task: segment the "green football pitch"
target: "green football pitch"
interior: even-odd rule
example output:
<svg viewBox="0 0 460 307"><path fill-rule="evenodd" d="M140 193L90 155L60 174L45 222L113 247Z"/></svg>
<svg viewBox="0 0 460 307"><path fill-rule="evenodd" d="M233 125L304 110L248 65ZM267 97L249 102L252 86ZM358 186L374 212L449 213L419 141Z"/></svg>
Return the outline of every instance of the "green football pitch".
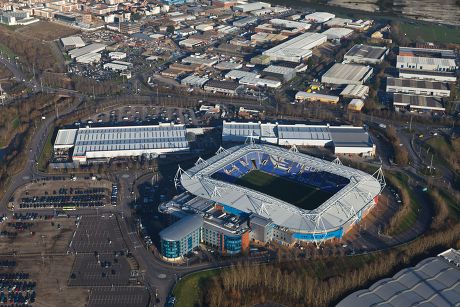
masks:
<svg viewBox="0 0 460 307"><path fill-rule="evenodd" d="M257 170L252 170L237 180L235 184L266 194L306 210L313 210L323 203L334 194L320 190L315 187L293 181L276 175L270 174Z"/></svg>

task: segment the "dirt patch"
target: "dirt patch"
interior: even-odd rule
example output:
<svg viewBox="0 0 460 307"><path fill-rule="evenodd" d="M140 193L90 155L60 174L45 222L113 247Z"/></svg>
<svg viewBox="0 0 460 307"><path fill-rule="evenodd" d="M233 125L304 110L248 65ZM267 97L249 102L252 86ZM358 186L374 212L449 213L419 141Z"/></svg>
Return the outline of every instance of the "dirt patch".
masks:
<svg viewBox="0 0 460 307"><path fill-rule="evenodd" d="M56 23L44 21L40 21L27 26L19 28L21 29L16 30L27 36L37 39L49 41L73 35L80 33L81 32L77 29Z"/></svg>

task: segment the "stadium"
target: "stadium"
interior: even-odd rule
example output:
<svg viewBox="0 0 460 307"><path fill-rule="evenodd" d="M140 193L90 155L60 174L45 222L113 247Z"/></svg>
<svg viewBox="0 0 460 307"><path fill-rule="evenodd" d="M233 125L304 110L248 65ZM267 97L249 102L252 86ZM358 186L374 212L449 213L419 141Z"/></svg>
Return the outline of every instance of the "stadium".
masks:
<svg viewBox="0 0 460 307"><path fill-rule="evenodd" d="M263 144L250 143L226 149L220 148L216 155L207 160L199 159L193 168L185 171L179 168L175 178L176 187L181 186L194 197L219 206L227 213L239 217L247 217L251 226L260 220L271 221L263 226L270 225L271 232L269 236L262 236L267 240L271 239L290 243L294 241L305 241L320 242L335 238L340 238L378 202L378 197L386 184L381 168L372 175L344 165L337 159L331 162L300 153L295 146L289 149ZM202 214L207 215L202 207ZM263 229L268 233L269 229Z"/></svg>

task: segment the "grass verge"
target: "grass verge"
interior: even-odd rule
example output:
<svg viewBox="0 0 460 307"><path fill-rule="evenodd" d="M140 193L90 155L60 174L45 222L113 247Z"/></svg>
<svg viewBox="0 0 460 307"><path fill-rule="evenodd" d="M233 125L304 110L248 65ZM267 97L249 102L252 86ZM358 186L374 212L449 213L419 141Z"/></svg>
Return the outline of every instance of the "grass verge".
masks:
<svg viewBox="0 0 460 307"><path fill-rule="evenodd" d="M415 223L417 219L419 208L420 210L420 204L415 200L415 196L408 184L409 178L407 175L400 173L386 172L385 177L388 183L392 186L398 190L402 204L400 208L396 214L392 217L389 224L385 230L386 234L393 236L404 232L410 229Z"/></svg>
<svg viewBox="0 0 460 307"><path fill-rule="evenodd" d="M47 137L42 150L39 157L37 166L38 170L42 172L46 172L48 166L48 162L50 159L52 155L53 151L52 137L55 129L51 129L51 130Z"/></svg>
<svg viewBox="0 0 460 307"><path fill-rule="evenodd" d="M218 275L219 271L218 268L214 270L210 270L194 273L185 277L179 281L173 290L173 294L176 298L176 302L175 306L182 307L191 307L200 305L201 301L201 292L207 282L214 276Z"/></svg>
<svg viewBox="0 0 460 307"><path fill-rule="evenodd" d="M459 30L458 28L445 25L428 24L420 23L415 24L409 23L401 23L401 31L406 34L407 38L413 41L424 41L444 43L448 44L453 43L460 44L460 39Z"/></svg>

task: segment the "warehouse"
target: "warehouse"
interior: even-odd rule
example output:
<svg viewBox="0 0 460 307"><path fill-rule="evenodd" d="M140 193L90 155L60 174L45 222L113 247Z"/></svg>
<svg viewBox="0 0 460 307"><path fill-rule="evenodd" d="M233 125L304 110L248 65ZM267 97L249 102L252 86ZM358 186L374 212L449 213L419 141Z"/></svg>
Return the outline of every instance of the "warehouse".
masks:
<svg viewBox="0 0 460 307"><path fill-rule="evenodd" d="M389 51L387 47L379 47L360 44L356 44L346 53L344 57L344 61L351 63L376 65L382 63L382 62Z"/></svg>
<svg viewBox="0 0 460 307"><path fill-rule="evenodd" d="M210 58L195 56L193 55L182 59L182 63L187 64L196 64L207 67L211 67L217 63L219 61L218 60L214 58Z"/></svg>
<svg viewBox="0 0 460 307"><path fill-rule="evenodd" d="M188 38L179 42L179 46L186 48L192 49L193 48L201 46L204 44L204 41L200 39L192 38Z"/></svg>
<svg viewBox="0 0 460 307"><path fill-rule="evenodd" d="M91 64L100 62L101 58L101 54L99 53L88 53L86 54L85 54L75 58L75 60L77 63L86 64Z"/></svg>
<svg viewBox="0 0 460 307"><path fill-rule="evenodd" d="M167 124L163 124L147 126L92 127L86 127L77 129L59 129L54 146L55 150L66 148L73 148L72 158L74 162L85 163L90 160L97 159L105 161L112 158L138 156L145 155L156 155L174 152L180 152L187 151L189 147L186 137L186 130L184 125Z"/></svg>
<svg viewBox="0 0 460 307"><path fill-rule="evenodd" d="M354 64L346 64L336 63L323 75L321 81L326 84L343 85L353 84L358 85L362 85L372 76L373 70L371 67Z"/></svg>
<svg viewBox="0 0 460 307"><path fill-rule="evenodd" d="M282 83L279 81L267 79L256 77L247 76L242 78L239 80L239 84L254 87L262 87L273 88L277 88L281 87Z"/></svg>
<svg viewBox="0 0 460 307"><path fill-rule="evenodd" d="M227 79L238 80L244 78L244 77L257 78L259 77L259 75L255 73L242 70L232 70L226 74L225 77Z"/></svg>
<svg viewBox="0 0 460 307"><path fill-rule="evenodd" d="M321 33L325 35L326 35L328 40L339 40L344 39L352 35L353 34L353 30L346 28L341 28L333 27L335 28L331 28Z"/></svg>
<svg viewBox="0 0 460 307"><path fill-rule="evenodd" d="M288 67L273 65L269 66L263 70L262 75L266 77L272 77L277 79L283 82L287 82L293 79L296 75L296 70L297 69Z"/></svg>
<svg viewBox="0 0 460 307"><path fill-rule="evenodd" d="M253 17L249 16L250 17L245 17L234 21L232 25L236 27L245 27L251 25L257 24L258 23L258 19L257 17Z"/></svg>
<svg viewBox="0 0 460 307"><path fill-rule="evenodd" d="M399 55L404 56L426 57L433 58L438 58L455 59L456 55L455 51L447 49L430 48L408 47L399 47Z"/></svg>
<svg viewBox="0 0 460 307"><path fill-rule="evenodd" d="M103 68L106 69L116 71L124 71L128 69L129 68L125 65L114 63L107 63L103 65Z"/></svg>
<svg viewBox="0 0 460 307"><path fill-rule="evenodd" d="M237 5L233 7L233 10L247 13L248 12L254 11L271 7L271 4L263 2L252 2L254 3L249 3Z"/></svg>
<svg viewBox="0 0 460 307"><path fill-rule="evenodd" d="M94 43L81 48L72 49L72 50L68 52L69 55L72 59L80 57L85 55L99 52L105 49L107 45L99 43L98 43Z"/></svg>
<svg viewBox="0 0 460 307"><path fill-rule="evenodd" d="M316 93L311 93L300 91L296 93L295 98L295 99L299 101L318 102L334 104L336 104L340 101L338 96L328 95Z"/></svg>
<svg viewBox="0 0 460 307"><path fill-rule="evenodd" d="M316 23L323 23L335 18L335 15L327 12L314 12L316 13L309 14L304 17L305 20L309 22Z"/></svg>
<svg viewBox="0 0 460 307"><path fill-rule="evenodd" d="M445 58L418 57L410 56L405 56L397 55L397 61L396 68L403 69L430 70L428 71L454 71L458 68L456 64L455 59Z"/></svg>
<svg viewBox="0 0 460 307"><path fill-rule="evenodd" d="M365 85L357 85L349 84L351 85L347 85L344 89L339 95L345 98L350 98L363 99L368 96L369 91L369 87Z"/></svg>
<svg viewBox="0 0 460 307"><path fill-rule="evenodd" d="M65 50L84 47L86 45L80 36L72 36L70 37L61 38L61 43Z"/></svg>
<svg viewBox="0 0 460 307"><path fill-rule="evenodd" d="M114 51L116 52L111 52L109 53L109 57L113 60L121 60L126 58L127 56L128 55L124 52L118 52Z"/></svg>
<svg viewBox="0 0 460 307"><path fill-rule="evenodd" d="M204 86L204 90L209 92L226 94L231 95L236 95L237 91L240 86L238 83L232 81L228 81L210 80Z"/></svg>
<svg viewBox="0 0 460 307"><path fill-rule="evenodd" d="M376 148L368 132L363 127L341 126L317 125L295 124L269 124L247 122L249 123L229 122L223 121L222 142L237 142L239 143L246 142L249 137L258 142L263 142L285 146L304 146L327 147L333 148L335 154L357 154L367 156L374 156Z"/></svg>
<svg viewBox="0 0 460 307"><path fill-rule="evenodd" d="M242 68L244 66L240 63L225 61L224 61L217 63L214 67L214 68L222 71L231 70L237 70Z"/></svg>
<svg viewBox="0 0 460 307"><path fill-rule="evenodd" d="M447 84L448 83L444 83L436 81L419 80L411 79L405 79L388 77L387 82L386 91L392 93L403 93L421 95L431 96L448 97L450 96L450 90Z"/></svg>
<svg viewBox="0 0 460 307"><path fill-rule="evenodd" d="M311 26L311 24L304 22L293 21L289 20L275 18L269 20L269 23L273 25L273 26L280 27L287 29L297 29L305 31L309 29Z"/></svg>
<svg viewBox="0 0 460 307"><path fill-rule="evenodd" d="M189 86L202 88L204 85L209 79L210 78L197 76L193 75L190 75L181 80L181 84L184 85L189 85Z"/></svg>
<svg viewBox="0 0 460 307"><path fill-rule="evenodd" d="M457 78L455 72L432 71L427 71L408 69L399 69L399 77L401 78L414 79L427 80L445 82L456 82Z"/></svg>
<svg viewBox="0 0 460 307"><path fill-rule="evenodd" d="M300 35L287 41L272 48L263 52L264 55L269 56L271 61L301 62L303 60L309 58L312 54L311 49L320 45L327 41L327 36L323 34L317 33L313 33L309 32Z"/></svg>
<svg viewBox="0 0 460 307"><path fill-rule="evenodd" d="M426 96L414 95L395 93L393 97L393 104L396 110L408 110L422 112L444 112L445 110L444 104L442 98L430 96Z"/></svg>
<svg viewBox="0 0 460 307"><path fill-rule="evenodd" d="M348 110L353 111L360 112L364 106L364 101L361 99L352 99L348 105Z"/></svg>

